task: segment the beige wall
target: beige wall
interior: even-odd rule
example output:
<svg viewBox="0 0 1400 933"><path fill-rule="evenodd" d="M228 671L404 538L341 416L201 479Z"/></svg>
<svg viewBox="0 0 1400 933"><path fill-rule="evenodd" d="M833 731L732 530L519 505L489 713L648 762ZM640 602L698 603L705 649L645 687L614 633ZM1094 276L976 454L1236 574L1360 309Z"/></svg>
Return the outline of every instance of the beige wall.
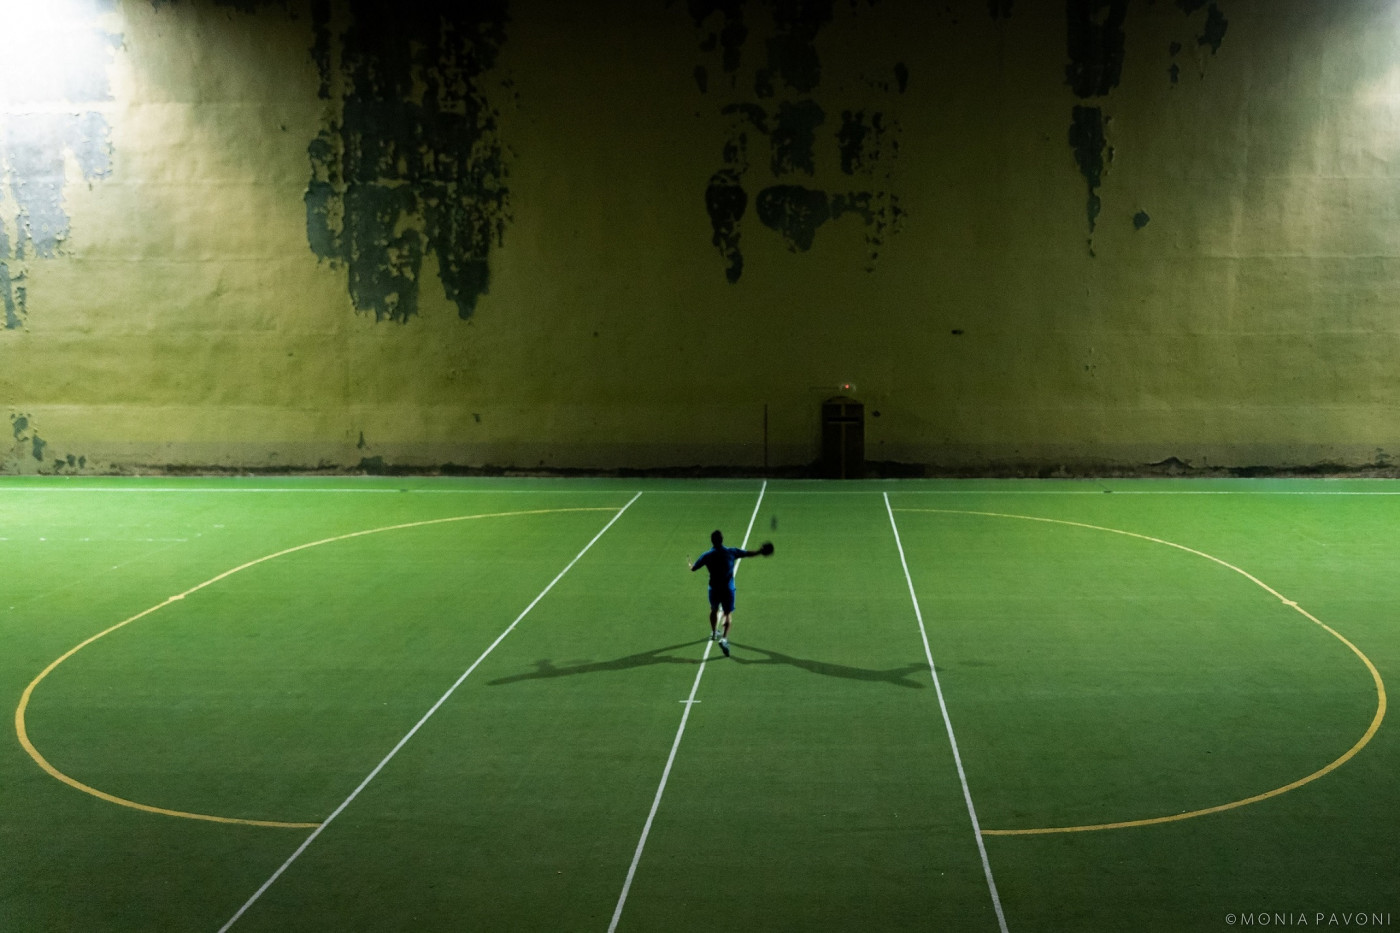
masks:
<svg viewBox="0 0 1400 933"><path fill-rule="evenodd" d="M869 457L948 469L1134 469L1174 457L1194 467L1385 465L1400 447L1396 351L1400 298L1400 4L1354 0L1039 2L830 0L784 20L789 1L731 3L748 34L705 43L725 25L725 3L512 0L452 28L373 18L350 2L38 1L68 19L0 23L0 47L25 28L62 41L77 82L33 58L0 68L0 271L0 391L10 418L6 472L85 472L175 467L356 469L360 464L581 468L800 465L817 459L818 403L849 381L867 408ZM864 205L815 227L798 217L784 238L772 206L797 185L831 206ZM728 185L748 201L736 225L742 272L716 246L708 200ZM1104 148L1070 137L1076 107L1103 120ZM1091 232L1089 175L1104 160ZM440 44L440 68L414 63Z"/></svg>

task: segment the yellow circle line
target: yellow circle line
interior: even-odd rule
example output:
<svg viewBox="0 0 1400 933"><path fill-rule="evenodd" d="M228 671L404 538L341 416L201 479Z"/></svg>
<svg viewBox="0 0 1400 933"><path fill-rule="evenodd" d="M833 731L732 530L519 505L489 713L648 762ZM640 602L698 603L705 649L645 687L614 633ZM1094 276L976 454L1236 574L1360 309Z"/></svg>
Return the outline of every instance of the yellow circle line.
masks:
<svg viewBox="0 0 1400 933"><path fill-rule="evenodd" d="M474 519L573 512L614 511L603 507L580 507L513 511L448 517L400 524L353 532L295 546L252 560L219 574L87 638L57 658L41 671L23 691L15 713L15 729L20 744L34 761L48 774L71 787L108 802L153 814L219 823L278 828L313 829L321 825L317 822L293 822L236 818L176 810L140 803L99 790L60 771L41 754L30 740L26 724L26 712L35 689L48 675L83 648L124 627L198 591L258 564L317 546L378 533Z"/></svg>
<svg viewBox="0 0 1400 933"><path fill-rule="evenodd" d="M1290 599L1241 568L1210 554L1173 542L1150 536L1122 530L1078 522L1033 516L979 511L938 509L899 509L895 511L955 514L1017 519L1072 526L1122 535L1175 548L1210 560L1243 576L1336 638L1359 658L1372 676L1377 695L1377 707L1371 723L1359 740L1338 758L1313 773L1283 786L1249 797L1215 806L1158 817L1098 824L1024 829L982 829L980 834L992 836L1034 835L1092 831L1149 826L1184 820L1234 809L1275 797L1303 786L1329 773L1348 761L1370 742L1380 727L1387 709L1387 697L1382 677L1373 662L1352 642Z"/></svg>

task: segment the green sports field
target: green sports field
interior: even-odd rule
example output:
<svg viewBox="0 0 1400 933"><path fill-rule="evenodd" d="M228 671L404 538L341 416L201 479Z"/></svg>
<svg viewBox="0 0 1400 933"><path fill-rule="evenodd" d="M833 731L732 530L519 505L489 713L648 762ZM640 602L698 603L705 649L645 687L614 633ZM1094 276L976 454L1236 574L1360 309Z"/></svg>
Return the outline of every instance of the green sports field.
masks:
<svg viewBox="0 0 1400 933"><path fill-rule="evenodd" d="M1396 868L1400 750L1384 706L1399 667L1400 484L1377 480L818 482L250 477L234 479L4 479L1 483L0 685L14 721L0 764L0 931L129 931L1216 931L1251 926L1393 926L1400 913ZM741 562L731 659L708 641L704 575L686 572L717 526L730 544L775 542L776 555Z"/></svg>

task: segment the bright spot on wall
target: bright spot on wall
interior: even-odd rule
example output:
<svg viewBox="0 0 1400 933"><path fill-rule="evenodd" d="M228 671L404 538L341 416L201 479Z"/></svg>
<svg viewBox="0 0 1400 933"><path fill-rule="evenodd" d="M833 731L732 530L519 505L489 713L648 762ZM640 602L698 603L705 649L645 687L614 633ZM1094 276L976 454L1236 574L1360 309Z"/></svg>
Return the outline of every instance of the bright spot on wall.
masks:
<svg viewBox="0 0 1400 933"><path fill-rule="evenodd" d="M110 99L107 71L120 38L116 0L0 0L0 107L11 112L51 108L68 102Z"/></svg>

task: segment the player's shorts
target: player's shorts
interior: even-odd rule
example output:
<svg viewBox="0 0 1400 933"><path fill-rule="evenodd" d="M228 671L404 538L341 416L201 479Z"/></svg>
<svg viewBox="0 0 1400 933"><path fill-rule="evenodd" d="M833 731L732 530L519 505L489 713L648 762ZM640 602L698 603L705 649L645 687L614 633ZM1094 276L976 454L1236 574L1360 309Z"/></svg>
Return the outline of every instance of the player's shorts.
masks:
<svg viewBox="0 0 1400 933"><path fill-rule="evenodd" d="M725 613L732 613L735 608L735 590L732 584L726 587L709 586L709 601L711 609L722 608Z"/></svg>

